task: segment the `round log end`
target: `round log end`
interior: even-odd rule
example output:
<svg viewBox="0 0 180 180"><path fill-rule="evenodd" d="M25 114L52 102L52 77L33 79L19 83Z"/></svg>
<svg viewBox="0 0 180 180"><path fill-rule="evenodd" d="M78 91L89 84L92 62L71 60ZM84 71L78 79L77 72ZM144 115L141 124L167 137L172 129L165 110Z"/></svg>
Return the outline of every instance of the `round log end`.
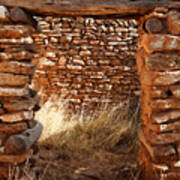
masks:
<svg viewBox="0 0 180 180"><path fill-rule="evenodd" d="M162 33L160 32L164 31L165 26L164 25L161 19L155 18L150 18L146 20L145 25L145 30L149 33Z"/></svg>

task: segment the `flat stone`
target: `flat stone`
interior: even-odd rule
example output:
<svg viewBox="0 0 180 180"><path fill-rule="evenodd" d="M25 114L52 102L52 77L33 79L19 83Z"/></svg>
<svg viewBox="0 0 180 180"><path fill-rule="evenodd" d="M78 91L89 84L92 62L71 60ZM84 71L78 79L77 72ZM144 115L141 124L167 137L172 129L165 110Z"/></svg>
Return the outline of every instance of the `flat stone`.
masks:
<svg viewBox="0 0 180 180"><path fill-rule="evenodd" d="M13 103L14 102L9 103L5 103L4 101L3 105L3 108L9 112L14 112L28 110L32 110L35 106L36 105L37 105L39 101L39 97L34 97L36 98L30 98L26 100L27 99L23 99Z"/></svg>
<svg viewBox="0 0 180 180"><path fill-rule="evenodd" d="M37 53L38 51L37 46L36 48L36 44L0 44L0 48L4 49L3 50L3 52L8 53L6 52L11 53L26 51L32 53Z"/></svg>
<svg viewBox="0 0 180 180"><path fill-rule="evenodd" d="M140 47L144 47L147 53L151 54L155 52L164 51L179 51L180 49L180 37L178 36L169 35L161 34L144 34L140 37L142 37L142 41L141 42Z"/></svg>
<svg viewBox="0 0 180 180"><path fill-rule="evenodd" d="M160 174L160 178L164 180L179 180L180 178L180 174L179 170L173 170L175 171L172 170L170 171L169 172Z"/></svg>
<svg viewBox="0 0 180 180"><path fill-rule="evenodd" d="M0 6L0 21L5 22L9 21L8 16L9 16L9 12L7 8L4 6Z"/></svg>
<svg viewBox="0 0 180 180"><path fill-rule="evenodd" d="M33 54L27 51L19 51L21 52L7 53L3 53L5 52L0 53L0 60L5 61L12 60L21 61L19 60L30 59L30 61L33 57Z"/></svg>
<svg viewBox="0 0 180 180"><path fill-rule="evenodd" d="M8 73L0 73L0 86L17 86L15 87L20 86L26 86L24 85L29 84L30 81L29 76L20 75L16 75Z"/></svg>
<svg viewBox="0 0 180 180"><path fill-rule="evenodd" d="M0 115L0 119L2 122L6 122L10 123L19 122L25 120L29 120L33 119L34 114L33 111L21 111L21 112L7 113L9 114Z"/></svg>
<svg viewBox="0 0 180 180"><path fill-rule="evenodd" d="M3 61L1 62L0 63L0 72L9 73L17 74L28 75L32 75L34 73L35 69L35 65L25 63L21 62L7 61Z"/></svg>
<svg viewBox="0 0 180 180"><path fill-rule="evenodd" d="M179 109L180 107L180 100L172 98L167 98L169 99L162 99L152 100L150 106L151 107L153 111L162 110L177 109ZM170 114L172 114L171 112ZM176 114L177 116L177 113Z"/></svg>
<svg viewBox="0 0 180 180"><path fill-rule="evenodd" d="M5 97L9 96L7 97L13 96L13 97L17 96L26 97L29 95L29 88L25 87L21 88L14 88L4 87L0 87L0 96L7 96Z"/></svg>
<svg viewBox="0 0 180 180"><path fill-rule="evenodd" d="M173 96L174 97L178 99L180 99L180 85L175 85L177 86L172 86L168 88L170 89Z"/></svg>
<svg viewBox="0 0 180 180"><path fill-rule="evenodd" d="M164 133L172 131L179 131L180 129L180 121L175 121L177 122L173 122L166 124L147 124L147 127L148 129L158 133Z"/></svg>
<svg viewBox="0 0 180 180"><path fill-rule="evenodd" d="M5 44L17 44L15 45L20 44L24 44L22 45L27 44L33 44L34 42L32 38L30 37L24 37L22 38L17 39L13 38L11 38L5 39L7 38L0 39L0 43Z"/></svg>
<svg viewBox="0 0 180 180"><path fill-rule="evenodd" d="M21 62L7 61L4 61L0 62L0 72L11 73L16 74L31 75L34 73L35 69L35 65L25 63Z"/></svg>
<svg viewBox="0 0 180 180"><path fill-rule="evenodd" d="M169 144L176 143L179 141L180 137L180 132L174 132L162 133L160 134L153 131L152 131L145 129L144 132L145 136L150 143L154 145L165 145Z"/></svg>
<svg viewBox="0 0 180 180"><path fill-rule="evenodd" d="M173 110L169 111L157 113L154 113L152 116L152 123L160 124L163 123L167 123L177 119L180 118L180 110ZM167 125L165 124L164 124L165 126ZM169 123L168 125L170 125Z"/></svg>
<svg viewBox="0 0 180 180"><path fill-rule="evenodd" d="M167 21L168 29L169 33L172 34L179 35L180 33L180 15L179 11L175 10L173 10L169 12L167 17Z"/></svg>
<svg viewBox="0 0 180 180"><path fill-rule="evenodd" d="M168 90L168 87L164 87L160 86L162 87L156 86L142 86L143 90L146 94L149 94L147 95L151 98L156 98L163 99L168 97L168 92L167 94Z"/></svg>
<svg viewBox="0 0 180 180"><path fill-rule="evenodd" d="M180 55L178 54L173 53L169 54L165 53L156 53L151 55L150 55L145 57L145 65L147 70L152 71L163 71L172 70L176 70L180 69Z"/></svg>
<svg viewBox="0 0 180 180"><path fill-rule="evenodd" d="M28 128L27 123L23 122L20 122L16 123L1 123L0 130L0 135L8 134L6 135L8 135L22 132L26 130Z"/></svg>
<svg viewBox="0 0 180 180"><path fill-rule="evenodd" d="M0 162L3 163L15 165L17 165L24 162L25 161L27 157L27 153L23 153L25 154L17 155L0 155Z"/></svg>
<svg viewBox="0 0 180 180"><path fill-rule="evenodd" d="M154 146L149 143L145 137L143 132L141 128L139 131L139 137L140 141L146 148L151 157L153 162L157 163L161 163L165 162L166 163L168 161L177 160L177 156L176 151L173 147L174 146L169 145L161 146Z"/></svg>
<svg viewBox="0 0 180 180"><path fill-rule="evenodd" d="M175 84L180 81L180 70L176 70L176 71L158 72L145 72L141 73L140 79L141 77L141 83L148 86L164 86L171 85Z"/></svg>
<svg viewBox="0 0 180 180"><path fill-rule="evenodd" d="M26 25L0 25L0 38L18 38L25 37L29 35L35 31L33 27Z"/></svg>
<svg viewBox="0 0 180 180"><path fill-rule="evenodd" d="M144 180L146 179L147 180L157 180L157 179L159 180L160 175L167 172L170 168L168 167L167 163L155 163L150 160L152 159L149 159L147 154L146 152L145 154L146 150L142 145L140 146L141 150L140 156L141 160L140 158L141 163L143 166L143 171L140 176L140 177L137 178ZM163 179L162 177L161 179Z"/></svg>
<svg viewBox="0 0 180 180"><path fill-rule="evenodd" d="M17 96L11 97L11 98L7 96L0 96L0 102L3 106L4 103L12 103L13 104L23 100L26 100L30 97L25 97Z"/></svg>

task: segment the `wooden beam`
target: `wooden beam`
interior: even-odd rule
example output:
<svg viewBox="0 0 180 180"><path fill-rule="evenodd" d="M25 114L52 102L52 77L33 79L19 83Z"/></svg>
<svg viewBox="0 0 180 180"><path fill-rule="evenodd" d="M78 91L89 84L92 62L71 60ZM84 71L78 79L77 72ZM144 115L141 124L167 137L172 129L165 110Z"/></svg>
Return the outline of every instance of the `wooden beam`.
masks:
<svg viewBox="0 0 180 180"><path fill-rule="evenodd" d="M35 121L36 123L34 127L30 129L28 129L22 133L20 134L10 136L8 140L6 142L4 148L5 153L8 154L19 154L24 152L30 149L33 144L37 141L41 134L43 128L41 124L37 121Z"/></svg>
<svg viewBox="0 0 180 180"><path fill-rule="evenodd" d="M180 8L180 2L177 0L122 0L0 0L0 5L3 5L11 7L19 7L24 8L27 10L36 14L53 15L110 15L114 14L121 15L142 14L143 14L157 7L174 8Z"/></svg>

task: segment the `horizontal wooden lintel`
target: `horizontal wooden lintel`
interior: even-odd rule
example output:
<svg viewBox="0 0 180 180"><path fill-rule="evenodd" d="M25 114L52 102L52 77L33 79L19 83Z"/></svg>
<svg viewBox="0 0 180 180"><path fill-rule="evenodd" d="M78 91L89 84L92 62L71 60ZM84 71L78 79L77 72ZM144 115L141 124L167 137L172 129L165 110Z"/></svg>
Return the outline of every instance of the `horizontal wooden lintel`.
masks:
<svg viewBox="0 0 180 180"><path fill-rule="evenodd" d="M121 15L143 14L144 14L148 12L157 7L174 8L180 8L180 1L172 0L118 0L0 0L0 5L3 5L11 7L21 7L26 9L27 10L36 14L53 15L114 15L112 14Z"/></svg>

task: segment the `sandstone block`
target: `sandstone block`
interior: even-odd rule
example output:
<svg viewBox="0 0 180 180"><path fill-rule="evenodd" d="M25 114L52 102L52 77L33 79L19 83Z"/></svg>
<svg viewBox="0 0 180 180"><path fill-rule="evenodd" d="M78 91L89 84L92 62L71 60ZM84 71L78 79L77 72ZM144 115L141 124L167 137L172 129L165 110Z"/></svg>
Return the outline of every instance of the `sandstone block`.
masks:
<svg viewBox="0 0 180 180"><path fill-rule="evenodd" d="M141 73L141 78L140 76L142 84L149 86L163 86L172 85L180 81L180 70L176 70L176 71L157 72L145 72Z"/></svg>
<svg viewBox="0 0 180 180"><path fill-rule="evenodd" d="M27 51L19 51L21 52L7 53L0 53L0 60L4 61L11 60L17 60L17 61L26 59L30 59L30 61L33 57L33 54Z"/></svg>
<svg viewBox="0 0 180 180"><path fill-rule="evenodd" d="M147 124L148 128L147 126L148 129L158 133L164 133L172 131L179 131L180 129L180 122L178 121L174 122L173 122L166 124Z"/></svg>
<svg viewBox="0 0 180 180"><path fill-rule="evenodd" d="M35 65L25 63L21 62L2 61L1 63L0 61L0 72L8 73L19 74L28 75L32 75L34 73L35 69Z"/></svg>
<svg viewBox="0 0 180 180"><path fill-rule="evenodd" d="M179 109L180 107L180 100L175 99L171 98L167 98L169 99L161 99L153 100L149 103L151 103L150 106L151 107L153 111L157 111L161 110L162 112L162 110L166 111L164 110L175 109Z"/></svg>
<svg viewBox="0 0 180 180"><path fill-rule="evenodd" d="M29 120L33 119L34 114L33 111L23 111L19 112L15 112L2 115L0 115L0 119L2 122L6 122L10 123L19 122L25 120Z"/></svg>
<svg viewBox="0 0 180 180"><path fill-rule="evenodd" d="M26 38L21 38L17 39L11 38L5 39L7 38L0 39L0 43L5 44L24 44L22 45L27 44L33 44L34 41L33 40L31 37L24 37Z"/></svg>
<svg viewBox="0 0 180 180"><path fill-rule="evenodd" d="M147 70L152 71L163 71L172 70L176 70L180 69L180 58L179 54L173 53L169 54L171 53L154 53L156 54L148 55L145 57L145 65Z"/></svg>
<svg viewBox="0 0 180 180"><path fill-rule="evenodd" d="M146 148L151 157L153 162L157 163L161 163L174 160L177 160L177 156L176 151L172 145L156 146L151 145L147 140L144 135L143 131L141 130L139 130L139 137L140 141Z"/></svg>
<svg viewBox="0 0 180 180"><path fill-rule="evenodd" d="M169 169L167 170L163 172L164 171L159 171L159 165L155 164L157 165L153 164L154 171L157 171L158 169L159 173L159 178L165 180L178 180L180 179L180 175L179 168L171 167L167 168ZM179 163L179 161L175 162L173 160L173 164L175 164ZM156 176L157 178L157 173ZM172 164L171 166L173 166Z"/></svg>
<svg viewBox="0 0 180 180"><path fill-rule="evenodd" d="M175 98L180 99L180 85L176 85L176 86L169 87L170 90L172 94Z"/></svg>
<svg viewBox="0 0 180 180"><path fill-rule="evenodd" d="M0 21L5 22L9 21L8 16L9 16L9 12L7 8L4 6L0 6Z"/></svg>
<svg viewBox="0 0 180 180"><path fill-rule="evenodd" d="M168 97L167 90L159 87L157 86L148 86L150 87L146 87L146 91L148 91L151 98L156 98L163 99Z"/></svg>
<svg viewBox="0 0 180 180"><path fill-rule="evenodd" d="M165 130L168 126L172 126L173 124L174 123L168 124L163 124L161 123L167 123L175 120L179 118L180 118L180 110L171 110L169 111L157 113L154 113L152 116L152 123L160 124L162 124L162 125L162 131L164 126ZM175 122L174 126L175 124L179 125L180 122Z"/></svg>
<svg viewBox="0 0 180 180"><path fill-rule="evenodd" d="M0 73L0 86L24 86L29 83L30 80L28 76L20 75L15 75L8 73Z"/></svg>
<svg viewBox="0 0 180 180"><path fill-rule="evenodd" d="M9 97L12 96L10 97L14 96L12 97L18 96L25 97L29 95L29 89L27 87L19 88L14 88L4 87L0 87L0 96L4 96L8 97L7 96Z"/></svg>
<svg viewBox="0 0 180 180"><path fill-rule="evenodd" d="M5 134L9 135L12 134L19 133L26 130L28 128L27 123L23 122L19 122L17 123L1 123L0 130L0 135L4 135Z"/></svg>
<svg viewBox="0 0 180 180"><path fill-rule="evenodd" d="M147 53L151 54L155 52L164 51L179 51L180 49L180 38L179 36L167 35L161 34L163 35L151 34L143 34L142 36L142 40L140 46L140 47L144 47Z"/></svg>
<svg viewBox="0 0 180 180"><path fill-rule="evenodd" d="M145 136L150 143L154 145L164 145L171 144L179 142L180 137L180 133L179 132L175 132L171 131L173 132L161 133L161 134L154 132L150 130L145 129L144 132Z"/></svg>
<svg viewBox="0 0 180 180"><path fill-rule="evenodd" d="M0 38L18 38L25 37L29 35L34 32L34 30L31 26L23 25L0 25Z"/></svg>
<svg viewBox="0 0 180 180"><path fill-rule="evenodd" d="M177 35L180 35L180 12L175 10L173 10L169 12L167 17L167 21L168 29L169 33Z"/></svg>
<svg viewBox="0 0 180 180"><path fill-rule="evenodd" d="M3 104L3 108L7 110L9 112L16 112L26 110L32 110L35 106L36 105L37 105L39 101L39 97L37 96L33 98L28 98L27 100L25 99L21 99L18 101L13 103L12 101L11 103L5 102Z"/></svg>

